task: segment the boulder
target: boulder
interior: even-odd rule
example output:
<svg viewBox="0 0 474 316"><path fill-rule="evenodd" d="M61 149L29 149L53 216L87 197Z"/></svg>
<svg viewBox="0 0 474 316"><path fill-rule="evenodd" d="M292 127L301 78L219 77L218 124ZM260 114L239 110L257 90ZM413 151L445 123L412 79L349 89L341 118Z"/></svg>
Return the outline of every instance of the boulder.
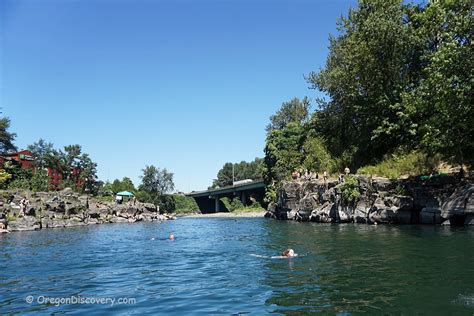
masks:
<svg viewBox="0 0 474 316"><path fill-rule="evenodd" d="M387 178L378 177L374 177L372 180L372 185L375 191L385 191L387 192L395 189L397 184Z"/></svg>
<svg viewBox="0 0 474 316"><path fill-rule="evenodd" d="M467 214L464 221L464 225L474 225L474 214Z"/></svg>
<svg viewBox="0 0 474 316"><path fill-rule="evenodd" d="M30 216L26 216L24 217L20 217L13 221L9 221L7 224L7 229L10 231L25 231L36 230L40 229L40 223L37 218Z"/></svg>
<svg viewBox="0 0 474 316"><path fill-rule="evenodd" d="M473 195L474 191L474 184L468 183L464 185L459 187L442 203L441 210L441 218L449 220L455 217L460 218L460 217L464 218L468 214L474 214L474 199Z"/></svg>
<svg viewBox="0 0 474 316"><path fill-rule="evenodd" d="M337 212L337 216L336 221L342 223L346 223L353 222L353 218L354 210L352 206L339 206Z"/></svg>
<svg viewBox="0 0 474 316"><path fill-rule="evenodd" d="M157 206L151 203L140 203L143 208L149 212L153 212L156 213L157 211Z"/></svg>
<svg viewBox="0 0 474 316"><path fill-rule="evenodd" d="M327 202L319 208L315 209L311 214L309 218L310 221L325 223L329 223L333 221L333 217L337 210L335 203Z"/></svg>
<svg viewBox="0 0 474 316"><path fill-rule="evenodd" d="M28 207L27 207L25 211L25 215L31 216L35 217L36 215L36 211L35 207L30 206Z"/></svg>
<svg viewBox="0 0 474 316"><path fill-rule="evenodd" d="M308 221L312 211L310 210L301 210L297 211L295 216L295 220L300 221Z"/></svg>
<svg viewBox="0 0 474 316"><path fill-rule="evenodd" d="M387 223L397 223L406 224L411 223L412 214L413 210L413 200L410 196L390 195L381 195L377 197L369 211L368 218L370 222Z"/></svg>
<svg viewBox="0 0 474 316"><path fill-rule="evenodd" d="M441 216L441 209L438 207L425 207L421 210L420 215L419 223L423 224L440 224L444 221L442 217Z"/></svg>
<svg viewBox="0 0 474 316"><path fill-rule="evenodd" d="M115 216L110 219L111 224L112 223L127 223L130 221L126 218L116 216L118 217L115 217Z"/></svg>
<svg viewBox="0 0 474 316"><path fill-rule="evenodd" d="M308 212L310 214L312 210L314 210L319 204L318 193L310 193L306 195L299 201L298 205L298 209L302 211Z"/></svg>
<svg viewBox="0 0 474 316"><path fill-rule="evenodd" d="M357 223L367 223L368 221L368 216L370 207L368 207L365 201L359 201L356 205L354 210L353 221Z"/></svg>

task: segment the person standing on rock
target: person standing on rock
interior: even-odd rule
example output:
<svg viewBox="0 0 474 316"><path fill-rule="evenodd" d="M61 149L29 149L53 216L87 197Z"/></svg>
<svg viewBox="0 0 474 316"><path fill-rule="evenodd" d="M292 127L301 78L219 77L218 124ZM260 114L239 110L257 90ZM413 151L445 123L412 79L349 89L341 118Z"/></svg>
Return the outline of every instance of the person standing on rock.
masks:
<svg viewBox="0 0 474 316"><path fill-rule="evenodd" d="M18 215L19 217L23 217L24 215L25 207L26 203L26 199L24 198L23 197L20 201L20 210Z"/></svg>
<svg viewBox="0 0 474 316"><path fill-rule="evenodd" d="M326 187L327 190L328 188L328 174L325 170L324 172L323 175L323 180Z"/></svg>

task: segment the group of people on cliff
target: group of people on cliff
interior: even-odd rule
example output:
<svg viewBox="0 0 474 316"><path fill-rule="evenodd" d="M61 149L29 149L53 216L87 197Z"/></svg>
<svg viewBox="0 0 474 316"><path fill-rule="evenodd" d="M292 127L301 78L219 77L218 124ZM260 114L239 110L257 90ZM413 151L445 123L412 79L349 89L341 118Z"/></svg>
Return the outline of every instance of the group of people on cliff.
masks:
<svg viewBox="0 0 474 316"><path fill-rule="evenodd" d="M320 178L320 176L318 172L313 172L306 169L303 172L303 169L298 169L300 170L295 170L292 174L292 179L298 181L298 180L307 181L312 181L320 179L321 178L326 183L329 178L329 173L326 171L324 171ZM350 170L347 166L344 170L344 174L339 174L338 179L339 183L343 183L344 181L344 177L350 174Z"/></svg>

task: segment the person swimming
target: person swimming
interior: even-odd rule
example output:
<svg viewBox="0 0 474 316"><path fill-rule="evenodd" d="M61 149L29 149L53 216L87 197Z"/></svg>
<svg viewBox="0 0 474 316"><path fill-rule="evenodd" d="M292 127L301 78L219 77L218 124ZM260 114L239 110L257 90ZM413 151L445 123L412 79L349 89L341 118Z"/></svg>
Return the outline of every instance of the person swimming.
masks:
<svg viewBox="0 0 474 316"><path fill-rule="evenodd" d="M290 248L283 251L281 256L284 257L295 257L299 255L295 253L293 249Z"/></svg>
<svg viewBox="0 0 474 316"><path fill-rule="evenodd" d="M175 238L172 232L169 237L169 240L174 240Z"/></svg>
<svg viewBox="0 0 474 316"><path fill-rule="evenodd" d="M279 256L270 256L272 257L262 255L254 254L249 254L252 256L260 258L279 259L284 259L288 258L297 257L298 255L299 254L295 253L293 249L289 248L282 252L283 253Z"/></svg>

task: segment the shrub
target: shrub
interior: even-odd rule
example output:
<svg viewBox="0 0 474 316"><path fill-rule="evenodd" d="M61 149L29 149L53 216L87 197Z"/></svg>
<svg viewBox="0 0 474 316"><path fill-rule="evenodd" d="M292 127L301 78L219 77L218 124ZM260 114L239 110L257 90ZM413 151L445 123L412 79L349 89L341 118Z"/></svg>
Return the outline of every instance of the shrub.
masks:
<svg viewBox="0 0 474 316"><path fill-rule="evenodd" d="M244 204L236 197L231 200L227 197L224 197L219 200L222 201L224 205L229 212L232 212L236 210L245 208Z"/></svg>
<svg viewBox="0 0 474 316"><path fill-rule="evenodd" d="M356 172L360 174L368 174L385 177L392 179L396 179L402 176L411 176L423 174L429 174L435 171L440 162L440 156L429 157L422 153L415 151L407 154L392 154L379 163L375 165L364 166Z"/></svg>
<svg viewBox="0 0 474 316"><path fill-rule="evenodd" d="M3 169L0 168L0 188L4 188L6 182L13 176L7 172Z"/></svg>
<svg viewBox="0 0 474 316"><path fill-rule="evenodd" d="M277 202L277 194L276 190L272 187L271 186L267 186L265 193L264 202L268 204L273 202Z"/></svg>
<svg viewBox="0 0 474 316"><path fill-rule="evenodd" d="M359 185L358 181L355 177L351 176L347 176L344 178L344 182L341 186L342 200L349 203L353 203L357 202L360 198L361 194L359 190Z"/></svg>
<svg viewBox="0 0 474 316"><path fill-rule="evenodd" d="M192 213L199 212L199 208L196 202L193 198L178 194L173 195L175 206L174 212L177 213Z"/></svg>
<svg viewBox="0 0 474 316"><path fill-rule="evenodd" d="M28 179L21 178L19 179L14 180L8 184L8 188L11 189L23 189L30 190L31 187L30 182Z"/></svg>
<svg viewBox="0 0 474 316"><path fill-rule="evenodd" d="M49 187L49 180L50 182L47 172L44 170L38 170L32 177L30 182L31 186L31 189L36 192L43 191L48 191Z"/></svg>
<svg viewBox="0 0 474 316"><path fill-rule="evenodd" d="M17 219L16 216L15 216L12 214L8 214L6 218L8 222L11 222L16 220Z"/></svg>
<svg viewBox="0 0 474 316"><path fill-rule="evenodd" d="M305 153L305 157L303 163L304 168L313 171L322 172L326 171L331 173L336 170L336 162L331 156L326 147L324 140L320 137L313 137L309 136L306 140L303 145L303 149Z"/></svg>

